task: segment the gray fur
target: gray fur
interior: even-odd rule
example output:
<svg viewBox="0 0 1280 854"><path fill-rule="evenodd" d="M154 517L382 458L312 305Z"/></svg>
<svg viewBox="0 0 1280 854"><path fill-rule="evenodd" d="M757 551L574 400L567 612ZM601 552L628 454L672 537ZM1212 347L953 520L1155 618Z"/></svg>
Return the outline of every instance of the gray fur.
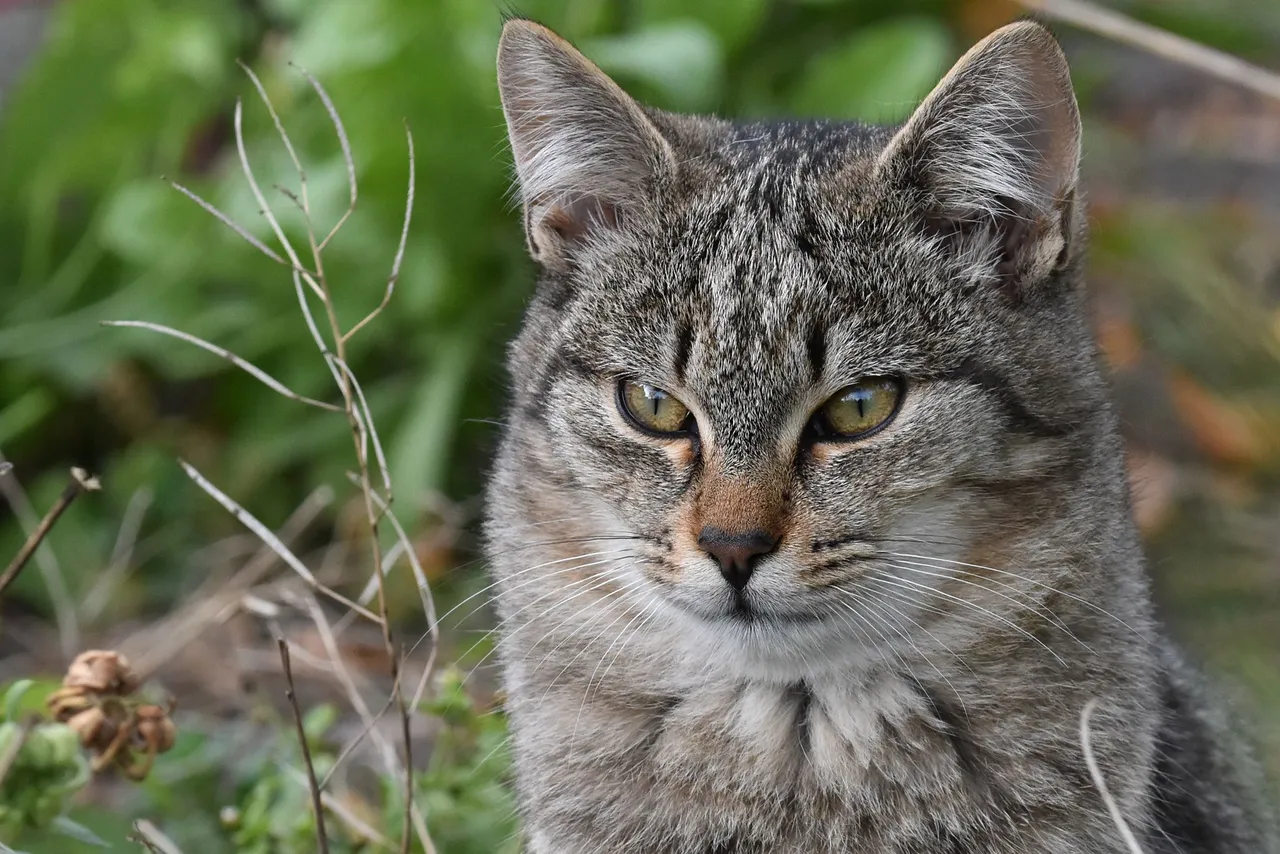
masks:
<svg viewBox="0 0 1280 854"><path fill-rule="evenodd" d="M1130 515L1121 444L1082 301L1082 216L1074 193L1080 128L1064 60L1050 34L1032 23L1009 26L970 51L903 130L823 122L736 123L642 109L562 39L530 21L506 24L498 66L532 250L544 272L509 360L514 395L490 490L487 531L501 623L500 646L524 824L533 854L908 854L1122 852L1123 842L1085 768L1077 731L1083 704L1097 698L1091 739L1108 787L1150 854L1271 852L1215 719L1153 619L1143 561ZM761 562L746 591L751 617L732 616L735 598L711 559L696 547L696 521L712 511L780 520L781 545ZM814 442L804 425L827 397L865 375L904 377L907 398L887 429L861 442ZM617 412L614 389L622 377L660 385L692 408L700 435L666 440L639 433Z"/></svg>

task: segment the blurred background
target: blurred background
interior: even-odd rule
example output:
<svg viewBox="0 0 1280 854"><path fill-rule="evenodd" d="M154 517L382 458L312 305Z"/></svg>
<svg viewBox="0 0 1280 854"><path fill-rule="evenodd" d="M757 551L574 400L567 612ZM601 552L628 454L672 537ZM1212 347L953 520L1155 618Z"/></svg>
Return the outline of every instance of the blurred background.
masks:
<svg viewBox="0 0 1280 854"><path fill-rule="evenodd" d="M230 604L189 632L190 615L257 551L258 543L180 471L183 457L274 529L295 513L297 551L333 586L354 595L368 575L360 495L347 481L352 442L345 421L282 398L210 353L143 330L101 328L101 319L147 320L177 327L236 352L303 395L333 400L332 381L301 322L289 275L160 179L180 180L269 241L236 159L232 121L235 99L245 99L245 145L262 187L298 185L291 163L237 58L257 70L303 158L316 219L331 224L347 206L347 172L325 110L293 62L324 82L349 133L360 185L360 207L325 254L339 314L349 326L380 301L399 238L408 172L404 123L416 137L416 207L398 288L388 311L351 342L349 356L386 444L397 504L443 609L481 588L474 523L503 404L502 357L534 278L509 194L509 164L493 69L501 12L490 0L0 0L0 453L16 467L0 481L0 564L20 548L27 525L56 499L73 464L100 475L105 490L77 501L49 536L50 552L21 576L0 605L0 678L58 679L77 650L111 646L145 659L179 704L180 745L141 787L96 783L80 795L74 816L115 845L135 815L156 817L189 852L315 850L309 834L235 835L252 811L306 818L305 789L262 790L263 767L293 749L270 742L274 714L261 686L279 676L267 622ZM1280 775L1280 103L1088 33L1059 25L1085 115L1084 177L1093 230L1091 285L1102 346L1113 369L1131 457L1135 500L1161 607L1178 635L1238 705L1274 777ZM558 29L639 97L666 108L738 116L797 115L900 121L969 44L1025 11L1007 0L523 0L514 9ZM442 852L496 852L512 832L500 758L478 775L473 766L501 745L500 718L482 712L438 711L434 834ZM1110 8L1280 70L1280 3L1254 0L1111 0ZM337 742L355 726L322 668L299 667L300 695L332 713ZM401 636L415 640L426 625L409 574L391 578ZM381 641L354 628L343 635L343 656L378 679ZM458 659L480 638L484 615L446 622L442 659ZM356 814L376 814L358 780L341 790ZM449 726L469 732L455 762L447 757ZM301 647L321 642L277 615ZM31 852L80 850L71 842L33 843ZM484 670L467 684L484 695Z"/></svg>

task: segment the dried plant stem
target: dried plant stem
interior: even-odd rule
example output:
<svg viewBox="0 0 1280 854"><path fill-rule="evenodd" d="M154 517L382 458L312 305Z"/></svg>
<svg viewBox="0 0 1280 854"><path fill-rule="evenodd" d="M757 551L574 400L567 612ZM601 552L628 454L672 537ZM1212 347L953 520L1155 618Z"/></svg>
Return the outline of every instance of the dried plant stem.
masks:
<svg viewBox="0 0 1280 854"><path fill-rule="evenodd" d="M405 212L400 240L382 300L376 308L343 335L343 339L350 339L366 325L373 320L386 308L392 296L399 277L403 259L405 253L415 198L415 158L413 138L406 123L405 129L407 141L409 164L409 181L405 208Z"/></svg>
<svg viewBox="0 0 1280 854"><path fill-rule="evenodd" d="M395 850L396 846L382 834L356 815L338 798L323 790L325 781L321 781L321 802L331 813L352 831L378 847L388 850ZM304 775L292 768L287 768L290 775L300 786L308 786L307 780Z"/></svg>
<svg viewBox="0 0 1280 854"><path fill-rule="evenodd" d="M306 190L305 175L299 168L301 206L307 225L307 235L316 283L319 287L334 350L333 357L339 368L337 374L351 432L358 465L359 484L365 506L373 571L377 581L377 599L384 646L388 657L393 699L400 715L403 745L404 791L406 818L403 827L400 847L402 854L409 854L412 838L411 822L407 819L412 811L413 777L410 708L404 696L400 678L400 653L394 640L387 605L384 559L379 533L382 509L390 503L390 480L384 456L362 391L347 365L346 347L351 335L342 330L323 263L323 250L354 210L358 196L355 164L343 123L327 92L318 80L304 70L303 74L321 99L339 140L349 180L349 204L347 210L323 239L318 241ZM380 466L387 495L381 502L375 500L376 491L371 481L368 448L370 438ZM412 139L409 135L411 177L402 242L406 239L412 207L413 190ZM393 277L397 275L402 255L399 250L393 265ZM288 135L278 122L277 129L284 141ZM430 839L423 839L424 847L432 851ZM387 300L394 285L394 278L383 301ZM380 305L370 315L375 316L382 310ZM245 162L245 175L253 180ZM286 146L292 151L292 143L285 141Z"/></svg>
<svg viewBox="0 0 1280 854"><path fill-rule="evenodd" d="M336 675L365 726L365 730L376 746L389 775L394 776L401 772L394 752L384 736L376 727L377 720L396 703L397 695L393 692L382 712L375 716L358 690L351 674L341 656L333 630L315 597L311 596L303 602L303 608L308 612L317 631ZM411 800L406 807L426 854L436 854L436 850L427 830L422 813Z"/></svg>
<svg viewBox="0 0 1280 854"><path fill-rule="evenodd" d="M1045 16L1138 48L1162 57L1197 69L1267 97L1280 99L1280 75L1226 53L1134 19L1086 0L1018 0L1024 7Z"/></svg>
<svg viewBox="0 0 1280 854"><path fill-rule="evenodd" d="M82 468L72 468L69 482L57 500L37 526L30 534L26 541L0 578L0 595L4 592L18 575L36 551L60 516L80 494L90 491L98 491L101 487L97 479L88 475Z"/></svg>
<svg viewBox="0 0 1280 854"><path fill-rule="evenodd" d="M234 613L245 592L261 581L280 559L278 553L264 542L256 553L221 589L209 595L207 589L198 589L183 608L175 614L168 616L147 630L125 639L120 646L134 663L134 671L144 680L170 660L207 629ZM277 539L287 545L300 535L334 499L333 491L326 486L317 489L293 512L280 528Z"/></svg>
<svg viewBox="0 0 1280 854"><path fill-rule="evenodd" d="M1092 780L1107 808L1110 815L1130 854L1144 854L1143 850L1125 819L1119 806L1110 792L1092 749L1090 727L1090 719L1098 704L1097 699L1090 699L1083 708L1080 716L1079 737L1083 754Z"/></svg>
<svg viewBox="0 0 1280 854"><path fill-rule="evenodd" d="M138 834L136 840L142 843L152 854L183 854L180 848L154 824L146 819L135 822L135 829Z"/></svg>
<svg viewBox="0 0 1280 854"><path fill-rule="evenodd" d="M129 327L145 329L178 338L193 344L230 362L245 371L276 392L290 399L312 406L334 412L342 412L342 407L329 403L316 400L297 394L262 370L226 349L184 332L159 324L142 321L117 321L103 320L99 325L111 327Z"/></svg>
<svg viewBox="0 0 1280 854"><path fill-rule="evenodd" d="M197 470L183 459L178 461L192 480L265 543L314 589L326 596L358 612L375 623L383 622L379 616L319 582L314 575L275 534L255 517L215 486Z"/></svg>
<svg viewBox="0 0 1280 854"><path fill-rule="evenodd" d="M380 525L392 502L392 486L386 459L362 388L348 365L346 347L349 339L380 314L391 298L400 273L413 211L415 172L413 138L405 126L409 153L409 181L403 226L384 295L377 307L345 333L338 317L322 253L355 210L358 196L357 176L348 136L329 94L315 77L299 69L322 102L339 142L348 180L350 204L321 240L318 236L310 202L307 176L293 144L259 77L242 64L269 114L299 178L298 193L279 188L300 210L306 225L306 238L312 265L308 270L271 209L249 162L243 132L243 104L237 100L234 113L234 141L243 175L263 216L283 251L283 256L211 204L180 185L174 186L271 259L290 268L301 309L310 333L342 395L341 407L302 397L229 351L167 327L133 321L116 324L139 326L187 340L232 362L277 392L301 402L343 412L348 420L357 462L356 480L363 498L377 598L377 614L322 585L305 565L266 527L184 461L181 466L196 483L251 530L315 590L380 625L392 683L390 705L400 712L404 763L398 768L393 753L386 757L389 770L403 772L406 818L400 843L401 854L409 853L414 831L428 854L435 851L420 810L413 803L413 777L410 714L424 687L420 685L413 705L407 702L401 682L402 651L396 644L389 617L385 580L387 562L380 539ZM318 626L325 624L326 649L357 710L371 729L374 719L342 666L325 619L317 604L311 609ZM411 560L435 636L434 606L412 547L394 515L391 521ZM310 306L307 290L318 297L323 307L327 335L322 333ZM371 476L370 446L380 475L381 495ZM311 782L319 822L321 788ZM378 738L380 749L390 747Z"/></svg>
<svg viewBox="0 0 1280 854"><path fill-rule="evenodd" d="M80 630L76 606L69 593L66 581L54 551L47 542L36 549L34 559L53 607L59 638L60 651L68 661L80 651ZM39 525L40 519L29 498L16 477L12 475L12 464L8 463L0 452L0 491L25 531L29 534Z"/></svg>
<svg viewBox="0 0 1280 854"><path fill-rule="evenodd" d="M290 703L294 716L297 734L305 765L315 819L318 850L321 854L328 854L329 849L324 820L324 809L306 734L304 729L302 713L297 700L294 683L288 643L282 636L277 640L283 671L287 683L286 696Z"/></svg>

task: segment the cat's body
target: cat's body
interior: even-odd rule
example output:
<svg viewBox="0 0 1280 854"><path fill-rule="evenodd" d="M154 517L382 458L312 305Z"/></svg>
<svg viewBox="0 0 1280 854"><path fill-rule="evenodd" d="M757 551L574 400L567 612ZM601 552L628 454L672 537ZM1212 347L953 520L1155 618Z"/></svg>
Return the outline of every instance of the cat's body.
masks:
<svg viewBox="0 0 1280 854"><path fill-rule="evenodd" d="M1122 452L1083 306L1079 277L1083 217L1074 198L1079 122L1058 46L1035 24L1012 26L973 49L902 130L822 123L737 124L644 111L563 41L531 22L510 22L498 64L532 248L545 273L511 357L515 399L491 488L488 530L502 626L501 650L526 833L532 854L1078 854L1126 850L1086 765L1079 729L1085 702L1096 699L1090 741L1105 783L1149 854L1270 852L1221 733L1153 620L1142 559L1129 511ZM831 432L830 405L851 387L867 407L892 394L893 411L862 432ZM654 409L638 421L627 396L639 389Z"/></svg>

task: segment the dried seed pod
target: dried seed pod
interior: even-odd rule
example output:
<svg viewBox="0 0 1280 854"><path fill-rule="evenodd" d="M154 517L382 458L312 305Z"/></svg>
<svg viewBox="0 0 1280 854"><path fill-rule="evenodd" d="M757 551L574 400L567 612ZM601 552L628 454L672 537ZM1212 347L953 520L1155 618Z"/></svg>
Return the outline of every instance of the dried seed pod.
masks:
<svg viewBox="0 0 1280 854"><path fill-rule="evenodd" d="M78 712L66 720L67 725L78 735L81 745L90 750L99 750L111 742L117 731L116 722L111 720L100 707L92 706Z"/></svg>
<svg viewBox="0 0 1280 854"><path fill-rule="evenodd" d="M70 688L81 688L101 694L110 694L121 696L130 694L137 690L139 683L126 657L116 651L102 650L91 650L80 654L72 663L63 681L64 686Z"/></svg>
<svg viewBox="0 0 1280 854"><path fill-rule="evenodd" d="M64 687L52 692L47 700L47 705L57 720L65 721L95 704L85 689L76 687L68 688Z"/></svg>
<svg viewBox="0 0 1280 854"><path fill-rule="evenodd" d="M137 734L151 752L165 753L172 748L176 737L176 728L165 709L156 705L140 705L136 710L137 722L135 728Z"/></svg>

